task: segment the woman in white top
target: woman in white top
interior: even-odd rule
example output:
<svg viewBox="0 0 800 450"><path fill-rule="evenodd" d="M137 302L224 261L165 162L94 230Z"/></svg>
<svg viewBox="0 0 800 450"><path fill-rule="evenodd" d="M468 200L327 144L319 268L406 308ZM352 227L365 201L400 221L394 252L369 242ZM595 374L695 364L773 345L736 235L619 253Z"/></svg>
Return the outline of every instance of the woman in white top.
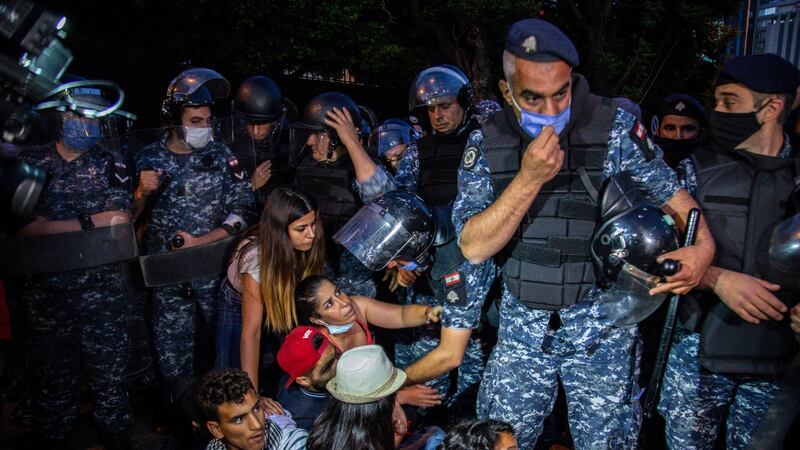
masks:
<svg viewBox="0 0 800 450"><path fill-rule="evenodd" d="M307 276L322 273L324 262L324 237L321 222L317 222L317 206L313 198L288 188L279 187L270 193L258 224L247 232L234 255L228 268L226 281L221 288L219 312L217 323L217 367L241 367L249 376L257 391L259 386L259 363L261 359L262 332L284 335L298 324L294 304L294 289L297 282Z"/></svg>

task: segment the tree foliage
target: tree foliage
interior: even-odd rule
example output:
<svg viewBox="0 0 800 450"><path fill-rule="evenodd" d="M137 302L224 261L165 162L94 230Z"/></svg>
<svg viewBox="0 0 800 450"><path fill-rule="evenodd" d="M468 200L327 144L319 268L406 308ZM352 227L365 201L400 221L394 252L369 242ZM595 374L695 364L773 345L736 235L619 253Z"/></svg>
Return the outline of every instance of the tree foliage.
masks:
<svg viewBox="0 0 800 450"><path fill-rule="evenodd" d="M73 0L67 4L46 5L70 17L70 44L76 52L76 69L89 75L116 79L134 94L129 101L152 104L184 63L220 69L234 84L252 73L265 73L279 79L290 79L309 73L337 79L346 69L359 82L376 87L375 92L405 93L415 74L428 65L447 63L461 66L471 78L481 98L495 97L497 81L501 76L501 56L507 26L520 18L537 16L557 24L574 40L581 56L580 72L586 74L594 90L605 95L623 95L646 104L667 94L680 91L702 96L708 90L732 32L721 20L735 11L738 0L713 0L701 3L687 0L443 0L432 2L413 0L241 0L234 2L199 0L97 2L90 0ZM401 112L406 105L396 105Z"/></svg>

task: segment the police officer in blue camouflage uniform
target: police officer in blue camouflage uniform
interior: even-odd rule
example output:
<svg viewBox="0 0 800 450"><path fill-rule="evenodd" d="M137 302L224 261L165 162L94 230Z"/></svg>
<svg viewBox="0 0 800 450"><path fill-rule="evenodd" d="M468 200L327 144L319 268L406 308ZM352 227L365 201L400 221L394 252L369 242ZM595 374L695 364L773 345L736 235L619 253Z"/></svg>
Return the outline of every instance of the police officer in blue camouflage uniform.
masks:
<svg viewBox="0 0 800 450"><path fill-rule="evenodd" d="M247 176L230 150L224 145L214 141L214 121L212 113L215 98L226 98L229 88L228 81L211 69L195 68L185 70L172 81L162 107L162 121L166 124L161 140L145 147L136 154L135 159L139 182L134 199L134 211L141 211L149 200L152 206L143 240L146 253L150 255L201 246L220 240L244 230L255 219L253 193ZM179 377L196 374L209 367L214 353L209 337L213 335L216 303L220 277L215 275L183 283L152 288L154 337L161 370L168 392Z"/></svg>
<svg viewBox="0 0 800 450"><path fill-rule="evenodd" d="M82 368L86 374L90 388L95 397L93 413L101 432L101 439L108 449L130 449L127 431L131 415L125 376L129 347L125 330L126 292L125 262L118 261L85 268L54 272L45 268L27 278L23 298L29 308L32 354L36 375L36 416L37 448L67 448L67 440L78 417L78 398ZM62 234L44 254L34 256L44 265L81 259L81 248L70 246L82 233L97 232L110 241L120 237L119 246L127 244L135 257L135 242L131 226L130 178L122 156L104 141L113 125L114 117L91 118L92 114L103 110L111 104L101 89L87 86L67 90L64 95L83 103L82 116L74 112L44 112L55 131L55 143L21 154L26 161L47 171L48 180L36 209L34 220L19 230L17 235L35 239ZM92 246L100 246L93 237L82 242L83 252L90 253Z"/></svg>
<svg viewBox="0 0 800 450"><path fill-rule="evenodd" d="M782 129L800 81L800 72L789 62L774 54L740 56L728 61L719 75L715 90L716 105L709 116L711 141L681 163L679 171L687 188L701 204L716 243L717 252L712 266L706 271L698 290L681 302L680 319L668 360L659 408L666 421L667 444L674 449L713 449L722 423L727 422L726 449L745 449L780 385L779 381L797 347L787 316L789 311L800 299L800 286L795 279L780 279L764 250L769 244L774 225L797 213L796 195L800 188L800 159Z"/></svg>
<svg viewBox="0 0 800 450"><path fill-rule="evenodd" d="M571 430L576 448L634 448L640 425L637 379L639 347L636 327L615 328L600 314L589 247L597 215L597 191L603 180L622 171L630 171L635 182L650 200L685 218L695 203L660 157L660 150L650 142L643 125L616 100L592 95L585 79L571 70L578 65L578 55L571 41L557 27L538 19L526 19L513 24L508 30L503 61L505 79L498 83L507 105L469 137L459 172L459 191L453 209L453 219L464 256L475 264L495 256L504 276L498 341L490 357L478 397L478 417L505 420L514 426L521 448L532 449L554 404L559 379L566 392ZM697 245L661 255L682 261L682 270L650 292L686 292L697 283L713 256L713 242L704 223L700 223Z"/></svg>
<svg viewBox="0 0 800 450"><path fill-rule="evenodd" d="M479 266L472 266L464 261L455 243L450 216L450 208L456 192L456 169L470 131L479 128L478 115L474 113L471 88L466 75L454 66L433 66L420 72L410 90L409 108L430 125L432 133L409 144L399 162L396 175L392 177L383 166L377 166L354 139L345 140L359 180L375 195L399 189L418 193L433 210L437 229L432 256L435 261L432 269L421 276L413 269L406 270L400 266L408 261L392 262L398 283L408 289L399 296L405 304L444 305L443 328L420 327L399 337L395 344L395 359L398 366L409 366L435 350L411 384L426 382L438 391L453 414L471 414L470 391L473 404L485 361L480 343L471 332L479 326L482 305L494 275L494 268L491 261ZM328 123L343 137L351 122L344 111L334 110L329 115ZM458 368L458 386L450 386L449 371ZM475 289L468 289L468 281L489 278L490 282L477 284ZM492 102L484 102L483 106L490 110ZM447 338L440 344L440 334Z"/></svg>

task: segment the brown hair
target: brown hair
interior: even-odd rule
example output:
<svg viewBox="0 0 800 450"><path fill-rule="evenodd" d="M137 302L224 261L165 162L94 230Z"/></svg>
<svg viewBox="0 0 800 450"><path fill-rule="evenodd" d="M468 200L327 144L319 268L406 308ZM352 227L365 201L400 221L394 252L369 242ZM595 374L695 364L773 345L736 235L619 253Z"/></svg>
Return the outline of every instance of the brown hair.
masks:
<svg viewBox="0 0 800 450"><path fill-rule="evenodd" d="M260 294L264 307L264 325L267 330L282 333L287 333L298 324L294 298L294 290L298 281L310 275L322 274L325 257L325 246L324 233L317 206L312 197L285 187L280 187L273 190L268 197L258 225L252 228L244 239L252 238L239 253L239 263L252 245L258 245L259 259ZM310 251L300 252L294 249L288 237L288 229L289 225L311 212L317 213L314 241Z"/></svg>

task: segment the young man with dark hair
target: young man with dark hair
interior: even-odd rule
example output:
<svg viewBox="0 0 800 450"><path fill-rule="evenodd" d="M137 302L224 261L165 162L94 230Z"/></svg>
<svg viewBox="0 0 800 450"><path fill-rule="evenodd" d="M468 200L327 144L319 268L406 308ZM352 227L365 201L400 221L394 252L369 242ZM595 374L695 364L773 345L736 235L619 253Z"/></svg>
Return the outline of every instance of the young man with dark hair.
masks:
<svg viewBox="0 0 800 450"><path fill-rule="evenodd" d="M319 330L313 327L307 326L299 326L290 332L285 339L283 344L278 352L277 359L280 366L288 375L285 385L280 388L276 398L283 408L290 411L298 427L309 430L318 416L329 402L330 398L325 386L336 375L336 350Z"/></svg>
<svg viewBox="0 0 800 450"><path fill-rule="evenodd" d="M246 373L239 369L223 369L212 371L205 375L198 384L195 399L197 407L207 427L215 438L205 450L284 450L305 449L307 434L305 430L298 429L289 416L272 415L266 417L259 397Z"/></svg>

